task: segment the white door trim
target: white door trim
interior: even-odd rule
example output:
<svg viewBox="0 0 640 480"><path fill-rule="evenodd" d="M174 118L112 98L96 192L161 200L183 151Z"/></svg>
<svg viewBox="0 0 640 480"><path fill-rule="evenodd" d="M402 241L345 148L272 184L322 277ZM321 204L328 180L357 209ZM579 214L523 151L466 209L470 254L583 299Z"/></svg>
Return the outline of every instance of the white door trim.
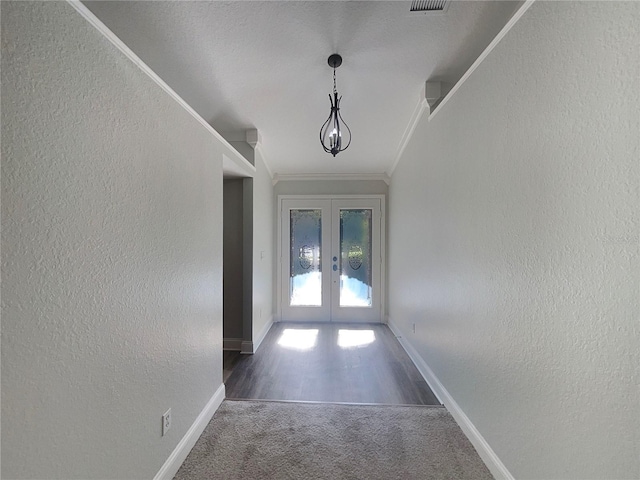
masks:
<svg viewBox="0 0 640 480"><path fill-rule="evenodd" d="M381 233L380 244L381 260L380 283L380 303L381 317L380 322L383 323L386 316L386 238L387 234L386 229L386 195L380 194L367 194L363 195L278 195L277 223L277 245L276 266L277 277L276 286L276 315L273 321L282 321L282 300L283 296L282 291L283 279L282 274L283 259L282 242L283 200L321 200L344 199L380 199L380 212L381 216L380 223Z"/></svg>

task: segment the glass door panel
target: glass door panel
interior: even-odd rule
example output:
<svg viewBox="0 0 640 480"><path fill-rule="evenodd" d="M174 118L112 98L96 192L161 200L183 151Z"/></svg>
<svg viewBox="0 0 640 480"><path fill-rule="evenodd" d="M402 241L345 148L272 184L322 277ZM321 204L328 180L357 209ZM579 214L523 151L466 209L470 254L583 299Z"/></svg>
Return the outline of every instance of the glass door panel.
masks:
<svg viewBox="0 0 640 480"><path fill-rule="evenodd" d="M332 244L333 260L332 273L331 320L338 322L382 322L382 307L381 276L382 266L381 243L381 198L343 198L332 200Z"/></svg>
<svg viewBox="0 0 640 480"><path fill-rule="evenodd" d="M340 277L339 306L344 307L372 307L372 257L372 209L339 209L340 221Z"/></svg>
<svg viewBox="0 0 640 480"><path fill-rule="evenodd" d="M289 294L289 306L322 306L322 266L321 261L322 233L321 210L290 209L290 229Z"/></svg>
<svg viewBox="0 0 640 480"><path fill-rule="evenodd" d="M329 267L322 264L330 254L331 242L331 207L330 199L300 199L298 200L283 200L281 215L282 220L281 273L282 283L281 312L283 321L329 321L331 302Z"/></svg>

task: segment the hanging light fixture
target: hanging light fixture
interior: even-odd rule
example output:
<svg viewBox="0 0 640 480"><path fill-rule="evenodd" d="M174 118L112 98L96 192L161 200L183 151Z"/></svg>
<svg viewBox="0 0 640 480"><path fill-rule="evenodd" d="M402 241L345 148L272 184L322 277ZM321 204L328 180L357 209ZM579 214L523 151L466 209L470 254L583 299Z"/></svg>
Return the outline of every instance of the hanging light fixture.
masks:
<svg viewBox="0 0 640 480"><path fill-rule="evenodd" d="M330 153L335 157L338 153L347 149L351 142L351 133L349 128L342 118L340 114L339 104L342 97L339 97L336 87L336 77L335 70L342 64L342 57L337 54L332 54L328 59L328 63L333 69L333 96L329 94L331 105L331 110L329 116L320 129L320 140L325 152ZM346 129L345 136L349 138L343 139L343 128Z"/></svg>

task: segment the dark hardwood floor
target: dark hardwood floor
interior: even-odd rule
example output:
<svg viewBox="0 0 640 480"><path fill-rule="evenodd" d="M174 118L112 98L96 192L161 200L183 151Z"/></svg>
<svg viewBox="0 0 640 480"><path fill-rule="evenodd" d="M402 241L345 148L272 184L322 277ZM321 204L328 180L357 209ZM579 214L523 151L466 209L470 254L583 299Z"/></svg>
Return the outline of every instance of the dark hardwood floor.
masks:
<svg viewBox="0 0 640 480"><path fill-rule="evenodd" d="M290 323L275 323L255 355L242 355L225 352L225 370L232 370L225 383L227 399L252 399L420 405L441 405L393 334L386 325L380 324Z"/></svg>
<svg viewBox="0 0 640 480"><path fill-rule="evenodd" d="M223 351L223 381L226 385L228 379L236 365L241 359L242 355L237 351Z"/></svg>

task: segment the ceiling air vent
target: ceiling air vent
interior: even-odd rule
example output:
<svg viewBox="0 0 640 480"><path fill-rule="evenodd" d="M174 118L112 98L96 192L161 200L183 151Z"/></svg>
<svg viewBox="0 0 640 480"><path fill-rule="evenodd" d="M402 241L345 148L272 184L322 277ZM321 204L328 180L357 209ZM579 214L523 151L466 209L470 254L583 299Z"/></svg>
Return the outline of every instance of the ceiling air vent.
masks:
<svg viewBox="0 0 640 480"><path fill-rule="evenodd" d="M444 13L448 8L450 0L413 0L411 5L410 12L423 13Z"/></svg>

